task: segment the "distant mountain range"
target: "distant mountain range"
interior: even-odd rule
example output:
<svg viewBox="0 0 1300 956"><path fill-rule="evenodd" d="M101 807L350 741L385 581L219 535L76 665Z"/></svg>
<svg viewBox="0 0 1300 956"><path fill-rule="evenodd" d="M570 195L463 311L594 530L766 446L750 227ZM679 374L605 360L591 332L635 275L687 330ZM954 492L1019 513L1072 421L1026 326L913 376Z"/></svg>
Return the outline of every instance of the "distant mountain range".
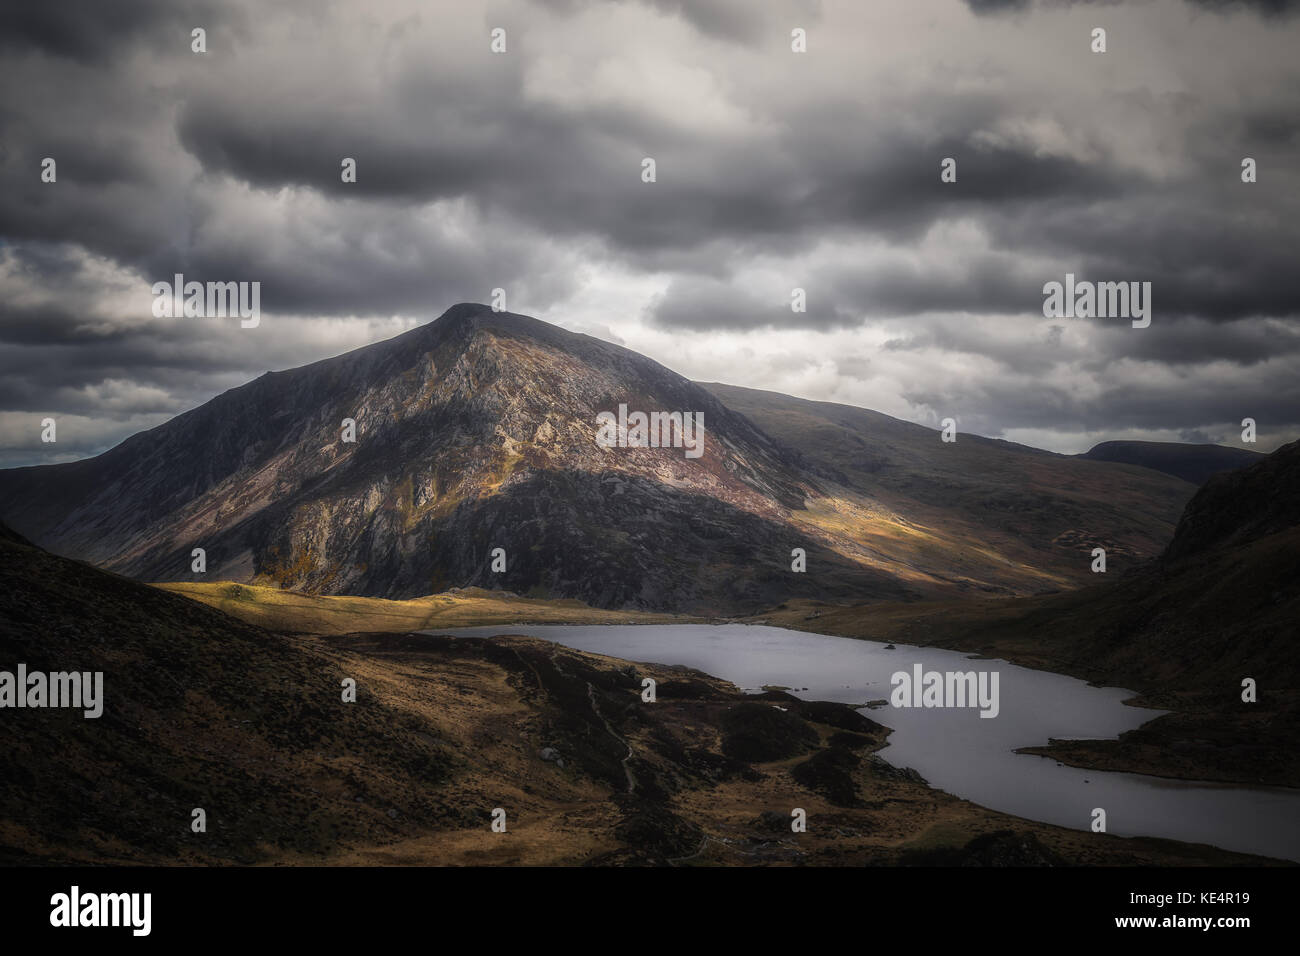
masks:
<svg viewBox="0 0 1300 956"><path fill-rule="evenodd" d="M43 548L152 581L229 580L322 593L407 598L464 586L498 587L540 598L577 598L596 606L715 613L751 612L791 596L828 600L911 599L967 593L1024 594L1088 584L1091 548L1105 547L1112 575L1160 553L1195 485L1164 468L1077 457L965 434L945 444L937 431L865 410L719 384L696 384L636 352L523 316L465 303L409 333L325 361L261 377L89 460L0 471L0 517ZM700 413L705 424L701 455L690 458L681 447L607 447L598 441L598 415L634 411ZM206 574L190 572L193 548L206 550ZM807 573L791 570L795 548L807 551ZM355 420L356 442L342 441L345 418ZM505 572L493 571L494 548L505 549ZM1186 461L1209 461L1204 451L1184 451Z"/></svg>

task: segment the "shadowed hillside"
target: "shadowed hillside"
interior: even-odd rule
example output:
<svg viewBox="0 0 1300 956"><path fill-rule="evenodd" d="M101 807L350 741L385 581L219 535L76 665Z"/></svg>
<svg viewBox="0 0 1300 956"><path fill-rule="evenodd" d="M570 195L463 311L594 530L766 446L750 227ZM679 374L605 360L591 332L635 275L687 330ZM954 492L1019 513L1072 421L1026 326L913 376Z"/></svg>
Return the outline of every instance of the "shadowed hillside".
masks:
<svg viewBox="0 0 1300 956"><path fill-rule="evenodd" d="M1257 462L1264 456L1260 453L1246 449L1209 444L1197 444L1137 441L1110 441L1098 444L1080 457L1095 460L1138 465L1168 474L1199 485L1215 474L1248 466Z"/></svg>
<svg viewBox="0 0 1300 956"><path fill-rule="evenodd" d="M0 670L104 672L103 716L93 720L69 709L4 709L0 718L0 863L560 864L737 865L946 863L954 865L1151 864L1237 864L1256 858L1162 840L1126 839L1028 823L950 797L874 757L889 732L845 705L801 701L779 692L746 699L727 683L684 668L632 664L524 638L469 639L395 634L347 635L329 640L276 633L233 620L204 605L38 550L0 526ZM789 831L791 805L808 811L808 834ZM490 832L491 812L507 809L507 833ZM658 682L655 704L640 698L646 675ZM356 679L357 702L343 703L339 684ZM191 832L193 809L206 810L207 832Z"/></svg>

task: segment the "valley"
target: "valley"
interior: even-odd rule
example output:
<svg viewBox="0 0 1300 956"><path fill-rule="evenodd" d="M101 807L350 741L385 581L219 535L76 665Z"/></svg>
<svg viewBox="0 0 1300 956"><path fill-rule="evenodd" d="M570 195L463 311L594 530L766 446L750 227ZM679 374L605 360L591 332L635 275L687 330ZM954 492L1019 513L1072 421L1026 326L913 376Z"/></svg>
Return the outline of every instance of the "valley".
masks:
<svg viewBox="0 0 1300 956"><path fill-rule="evenodd" d="M8 532L0 537L0 653L35 663L64 659L105 673L105 712L97 722L50 711L16 711L0 730L0 861L18 863L585 865L958 865L1220 865L1259 864L1260 858L1166 840L1093 834L999 814L932 789L920 779L872 756L888 742L889 729L841 704L804 701L775 690L756 697L690 668L638 664L523 637L455 638L379 632L318 636L263 630L188 599L40 551ZM357 703L341 704L337 686L344 675L358 681ZM188 824L194 806L207 810L208 832L191 833ZM657 680L657 703L641 703L641 676ZM490 812L507 808L507 832L490 831ZM806 811L807 833L789 830L792 808ZM565 764L541 755L550 747Z"/></svg>
<svg viewBox="0 0 1300 956"><path fill-rule="evenodd" d="M92 731L61 714L25 709L4 723L0 856L12 862L579 864L1229 864L1259 861L1203 842L1285 857L1291 849L1222 821L1269 827L1300 783L1300 662L1292 636L1300 542L1300 444L1253 458L1213 446L1159 447L1128 443L1073 457L964 433L950 444L931 429L862 409L685 378L631 351L527 318L464 303L404 335L305 367L264 375L90 460L0 471L0 657L40 670L104 673L103 713ZM888 667L941 658L975 693L974 734L929 724L941 711L863 706L891 698ZM709 427L693 441L628 442L612 409L676 409ZM1090 793L1108 793L1117 834L1086 830ZM213 823L202 835L186 828L195 807ZM1107 551L1106 574L1090 572L1094 548ZM1184 781L1161 798L1152 775ZM645 677L657 682L657 701L640 698ZM339 699L340 682L356 682L356 700ZM494 810L506 811L505 833L489 828ZM1217 793L1197 780L1251 787ZM757 668L782 646L786 663ZM962 664L971 653L1003 665ZM801 809L807 832L789 829Z"/></svg>

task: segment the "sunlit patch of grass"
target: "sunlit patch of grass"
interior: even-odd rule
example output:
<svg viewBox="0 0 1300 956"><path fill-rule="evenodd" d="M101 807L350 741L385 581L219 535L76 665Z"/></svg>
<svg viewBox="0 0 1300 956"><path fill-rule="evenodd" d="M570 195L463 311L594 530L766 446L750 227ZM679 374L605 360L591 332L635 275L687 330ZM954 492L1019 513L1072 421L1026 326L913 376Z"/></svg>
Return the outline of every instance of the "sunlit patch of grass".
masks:
<svg viewBox="0 0 1300 956"><path fill-rule="evenodd" d="M224 582L166 582L154 586L199 601L242 620L275 630L325 634L421 630L495 624L528 623L602 624L607 623L679 623L697 619L678 615L598 609L573 599L553 600L474 588L400 601L366 597L316 595L270 587Z"/></svg>

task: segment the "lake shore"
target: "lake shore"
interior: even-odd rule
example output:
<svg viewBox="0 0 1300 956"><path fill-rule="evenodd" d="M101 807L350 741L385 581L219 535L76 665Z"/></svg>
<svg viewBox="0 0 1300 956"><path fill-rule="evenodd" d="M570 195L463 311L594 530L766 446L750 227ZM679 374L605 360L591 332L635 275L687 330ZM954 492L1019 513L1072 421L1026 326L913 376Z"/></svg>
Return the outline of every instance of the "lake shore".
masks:
<svg viewBox="0 0 1300 956"><path fill-rule="evenodd" d="M322 596L229 582L175 583L154 586L199 601L244 621L277 630L319 634L543 624L588 625L762 623L824 635L967 651L1103 685L1135 689L1130 705L1168 711L1113 740L1069 740L1024 749L1079 768L1138 773L1181 780L1300 787L1300 755L1291 743L1300 736L1300 694L1284 691L1252 712L1224 706L1223 695L1171 689L1130 670L1098 665L1056 645L1037 643L1022 621L1039 609L1044 599L982 599L845 606L796 601L746 618L726 619L594 608L575 600L556 601L472 588L403 601L346 596Z"/></svg>
<svg viewBox="0 0 1300 956"><path fill-rule="evenodd" d="M1083 657L1067 644L1039 642L1025 621L1041 610L1044 599L1027 598L867 605L853 607L831 606L814 602L797 602L740 620L848 638L936 647L1003 659L1021 666L1079 678L1099 686L1131 688L1136 692L1127 705L1166 711L1114 740L1065 740L1023 749L1081 768L1144 774L1174 779L1299 788L1300 760L1293 742L1300 737L1300 693L1286 688L1271 691L1269 699L1247 710L1231 686L1219 691L1180 687L1145 676L1139 668L1116 666Z"/></svg>

